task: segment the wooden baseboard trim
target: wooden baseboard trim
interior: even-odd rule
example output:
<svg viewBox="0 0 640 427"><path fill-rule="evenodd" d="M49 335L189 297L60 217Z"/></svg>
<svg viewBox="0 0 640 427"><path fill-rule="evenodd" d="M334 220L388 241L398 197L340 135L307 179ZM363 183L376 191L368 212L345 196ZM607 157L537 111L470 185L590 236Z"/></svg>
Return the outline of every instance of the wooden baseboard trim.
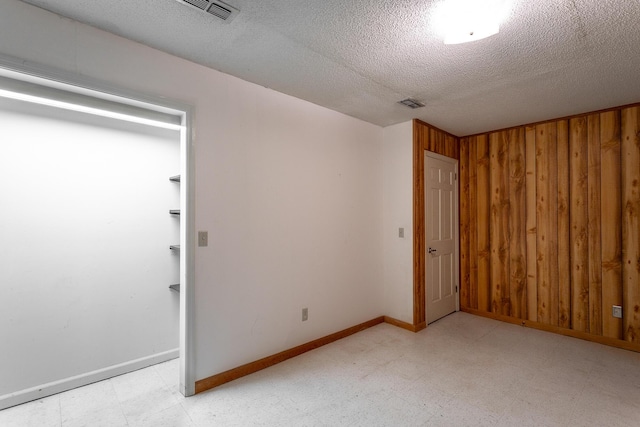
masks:
<svg viewBox="0 0 640 427"><path fill-rule="evenodd" d="M559 334L614 347L636 352L640 352L640 344L632 343L622 340L601 336L594 335L587 333L559 327L545 324L529 320L516 318L508 316L491 313L469 308L461 308L461 311L471 314L522 326Z"/></svg>
<svg viewBox="0 0 640 427"><path fill-rule="evenodd" d="M413 324L396 319L388 316L384 316L384 322L403 329L413 332L418 332L426 328L426 322L423 322L417 325L413 325Z"/></svg>
<svg viewBox="0 0 640 427"><path fill-rule="evenodd" d="M216 387L226 383L261 370L325 345L341 339L379 324L385 322L385 317L382 316L349 328L278 353L244 365L232 369L195 382L195 394L199 393Z"/></svg>

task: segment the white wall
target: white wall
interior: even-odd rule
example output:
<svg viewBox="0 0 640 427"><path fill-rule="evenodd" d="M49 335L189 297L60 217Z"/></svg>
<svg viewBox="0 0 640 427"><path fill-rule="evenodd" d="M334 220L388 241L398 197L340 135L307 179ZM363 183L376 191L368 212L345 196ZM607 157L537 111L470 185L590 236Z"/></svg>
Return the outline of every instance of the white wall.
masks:
<svg viewBox="0 0 640 427"><path fill-rule="evenodd" d="M196 230L209 230L209 247L196 250L195 293L196 379L200 379L354 325L384 314L382 214L382 130L378 127L177 58L13 0L0 2L0 53L100 80L128 89L173 99L195 106ZM309 322L300 322L301 307L309 307Z"/></svg>
<svg viewBox="0 0 640 427"><path fill-rule="evenodd" d="M178 279L178 259L168 248L179 241L179 220L170 217L167 210L179 206L179 188L167 179L180 168L180 140L177 132L0 98L0 152L0 191L3 207L0 213L0 263L2 267L0 310L2 316L0 364L3 368L0 396L9 394L173 350L174 358L178 347L178 296L167 287Z"/></svg>
<svg viewBox="0 0 640 427"><path fill-rule="evenodd" d="M398 320L413 324L413 188L413 126L411 121L384 128L383 133L383 170L384 174L383 186L384 262L384 276L385 314ZM399 228L404 228L404 238L399 238Z"/></svg>

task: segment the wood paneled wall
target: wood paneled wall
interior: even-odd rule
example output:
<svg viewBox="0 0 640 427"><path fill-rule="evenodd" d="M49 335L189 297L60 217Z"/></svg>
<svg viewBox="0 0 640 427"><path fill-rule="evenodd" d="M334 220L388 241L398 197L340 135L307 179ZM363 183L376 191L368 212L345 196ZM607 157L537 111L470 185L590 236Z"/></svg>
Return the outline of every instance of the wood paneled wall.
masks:
<svg viewBox="0 0 640 427"><path fill-rule="evenodd" d="M461 307L588 334L640 344L640 107L634 106L467 137L460 139ZM623 320L612 317L612 305L623 306Z"/></svg>
<svg viewBox="0 0 640 427"><path fill-rule="evenodd" d="M459 150L459 145L458 138L451 134L441 130L417 119L414 122L414 141L418 141L422 148L424 150L432 152L456 159L460 159Z"/></svg>
<svg viewBox="0 0 640 427"><path fill-rule="evenodd" d="M425 231L424 226L425 222L424 195L424 152L429 151L459 160L459 141L457 137L418 120L413 120L413 184L414 251L414 301L413 326L416 331L426 327L425 294Z"/></svg>

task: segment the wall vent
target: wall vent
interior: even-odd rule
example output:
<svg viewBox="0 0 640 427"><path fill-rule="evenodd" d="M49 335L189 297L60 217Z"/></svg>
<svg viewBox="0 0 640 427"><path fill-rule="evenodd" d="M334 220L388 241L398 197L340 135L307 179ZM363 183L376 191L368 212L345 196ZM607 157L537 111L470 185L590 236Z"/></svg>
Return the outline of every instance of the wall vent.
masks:
<svg viewBox="0 0 640 427"><path fill-rule="evenodd" d="M413 109L420 108L425 106L425 104L421 102L411 98L407 98L398 102L398 103L406 106Z"/></svg>
<svg viewBox="0 0 640 427"><path fill-rule="evenodd" d="M206 12L229 23L237 14L239 10L221 1L215 0L176 0L182 4L196 8L199 10Z"/></svg>

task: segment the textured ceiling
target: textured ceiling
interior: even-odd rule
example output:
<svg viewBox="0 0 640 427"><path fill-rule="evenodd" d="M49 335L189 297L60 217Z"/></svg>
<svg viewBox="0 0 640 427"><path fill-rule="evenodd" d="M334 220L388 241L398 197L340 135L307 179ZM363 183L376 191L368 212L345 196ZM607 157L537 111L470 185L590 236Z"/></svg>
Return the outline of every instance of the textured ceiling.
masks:
<svg viewBox="0 0 640 427"><path fill-rule="evenodd" d="M640 101L640 0L508 0L508 12L499 34L486 39L459 45L444 45L436 31L433 17L440 0L260 0L226 0L241 11L229 24L172 0L26 0L26 2L206 66L384 127L416 117L459 136L632 103ZM424 108L411 110L396 103L407 96L426 103Z"/></svg>

